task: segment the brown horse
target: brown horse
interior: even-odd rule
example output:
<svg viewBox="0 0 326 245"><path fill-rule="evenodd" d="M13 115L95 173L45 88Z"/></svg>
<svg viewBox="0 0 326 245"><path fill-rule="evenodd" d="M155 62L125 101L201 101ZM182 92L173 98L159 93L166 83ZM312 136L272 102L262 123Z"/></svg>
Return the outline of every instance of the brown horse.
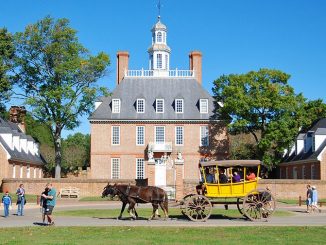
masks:
<svg viewBox="0 0 326 245"><path fill-rule="evenodd" d="M132 212L134 209L136 203L152 203L153 208L153 212L149 220L150 220L154 217L159 205L164 212L166 220L168 217L168 198L166 192L162 189L158 187L150 186L143 187L139 186L129 185L124 185L116 184L112 185L108 184L103 190L102 197L108 196L109 195L114 196L118 195L123 204L122 207L121 212L118 218L121 218L124 209L127 203L129 204L128 211L132 218L137 218Z"/></svg>

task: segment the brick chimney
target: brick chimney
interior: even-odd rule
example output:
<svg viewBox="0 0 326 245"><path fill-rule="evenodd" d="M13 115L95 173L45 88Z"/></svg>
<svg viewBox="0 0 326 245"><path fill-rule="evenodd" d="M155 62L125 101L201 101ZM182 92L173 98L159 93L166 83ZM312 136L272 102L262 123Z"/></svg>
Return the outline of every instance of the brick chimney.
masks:
<svg viewBox="0 0 326 245"><path fill-rule="evenodd" d="M202 80L202 53L199 51L192 51L189 55L189 69L195 71L195 78L201 86Z"/></svg>
<svg viewBox="0 0 326 245"><path fill-rule="evenodd" d="M9 121L14 123L18 124L19 128L21 129L23 133L26 133L25 118L26 114L26 110L24 106L11 106L10 111L9 109L10 118L9 116Z"/></svg>
<svg viewBox="0 0 326 245"><path fill-rule="evenodd" d="M129 54L127 51L118 51L117 54L117 85L119 85L123 78L125 74L125 71L128 70Z"/></svg>

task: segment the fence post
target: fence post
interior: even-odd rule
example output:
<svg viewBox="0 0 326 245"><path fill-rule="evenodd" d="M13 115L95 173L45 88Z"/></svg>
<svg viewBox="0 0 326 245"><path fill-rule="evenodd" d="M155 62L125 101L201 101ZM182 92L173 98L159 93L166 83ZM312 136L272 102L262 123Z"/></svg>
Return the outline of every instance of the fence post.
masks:
<svg viewBox="0 0 326 245"><path fill-rule="evenodd" d="M301 201L301 196L299 196L299 206L301 206L301 203L302 199Z"/></svg>

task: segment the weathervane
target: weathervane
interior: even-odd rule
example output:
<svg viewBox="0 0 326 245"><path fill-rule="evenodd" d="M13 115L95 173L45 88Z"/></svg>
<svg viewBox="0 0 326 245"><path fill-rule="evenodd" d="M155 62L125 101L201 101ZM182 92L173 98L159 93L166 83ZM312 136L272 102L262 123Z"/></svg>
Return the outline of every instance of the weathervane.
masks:
<svg viewBox="0 0 326 245"><path fill-rule="evenodd" d="M157 5L158 11L158 19L160 19L161 7L162 7L161 0L159 0Z"/></svg>

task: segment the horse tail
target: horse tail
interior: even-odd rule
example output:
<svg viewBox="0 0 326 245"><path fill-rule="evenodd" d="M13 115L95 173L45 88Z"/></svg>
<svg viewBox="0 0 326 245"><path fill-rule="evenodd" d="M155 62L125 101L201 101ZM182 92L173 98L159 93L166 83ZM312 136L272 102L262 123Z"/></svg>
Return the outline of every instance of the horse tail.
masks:
<svg viewBox="0 0 326 245"><path fill-rule="evenodd" d="M164 199L164 204L163 204L166 211L168 214L168 197L166 192L164 193L165 201Z"/></svg>

